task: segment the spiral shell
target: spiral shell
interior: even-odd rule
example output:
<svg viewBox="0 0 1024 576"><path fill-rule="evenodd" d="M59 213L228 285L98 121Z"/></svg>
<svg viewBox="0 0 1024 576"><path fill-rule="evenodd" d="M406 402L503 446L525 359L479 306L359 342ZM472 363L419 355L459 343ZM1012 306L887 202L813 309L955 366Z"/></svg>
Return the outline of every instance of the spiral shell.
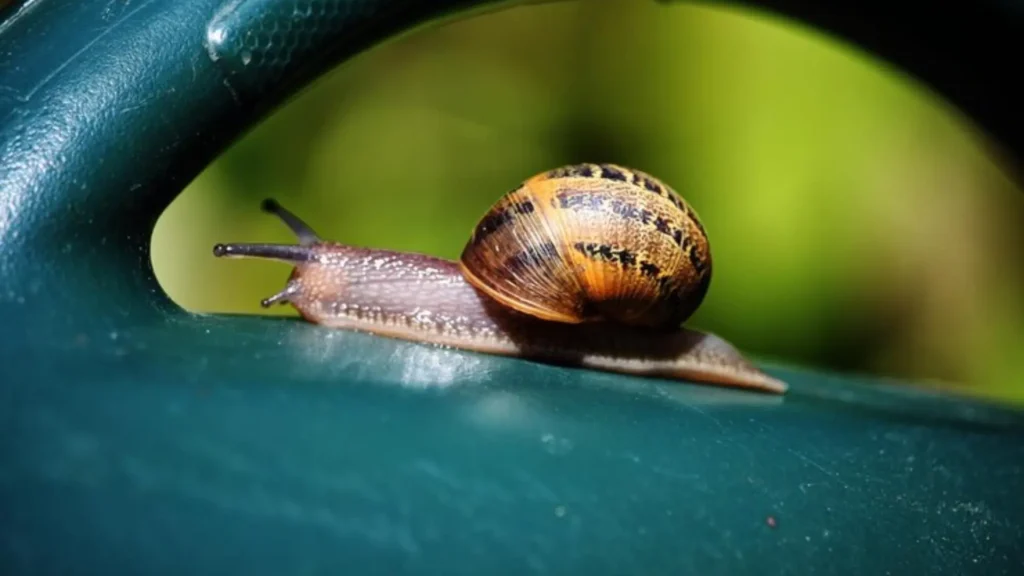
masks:
<svg viewBox="0 0 1024 576"><path fill-rule="evenodd" d="M612 164L576 164L535 175L497 201L478 223L459 260L465 279L490 297L520 312L547 320L570 323L610 321L639 326L675 327L687 319L704 299L711 277L711 258L706 233L694 210L671 188L644 172Z"/></svg>

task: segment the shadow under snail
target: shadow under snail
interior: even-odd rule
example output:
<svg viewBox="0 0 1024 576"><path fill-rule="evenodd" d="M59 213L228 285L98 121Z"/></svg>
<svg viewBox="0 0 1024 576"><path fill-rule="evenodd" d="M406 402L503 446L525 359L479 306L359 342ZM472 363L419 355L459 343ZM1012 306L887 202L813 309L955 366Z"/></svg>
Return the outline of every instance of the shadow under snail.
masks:
<svg viewBox="0 0 1024 576"><path fill-rule="evenodd" d="M671 188L644 172L612 164L576 164L537 174L498 200L476 226L458 262L419 254L345 245L320 239L310 227L272 200L263 201L263 210L279 217L298 238L298 245L236 243L215 245L214 256L275 259L295 265L284 290L262 301L262 305L291 304L305 320L322 325L485 353L525 358L555 364L783 393L788 385L760 371L729 343L717 336L684 328L680 325L694 313L706 294L711 279L711 259L706 232L692 208Z"/></svg>

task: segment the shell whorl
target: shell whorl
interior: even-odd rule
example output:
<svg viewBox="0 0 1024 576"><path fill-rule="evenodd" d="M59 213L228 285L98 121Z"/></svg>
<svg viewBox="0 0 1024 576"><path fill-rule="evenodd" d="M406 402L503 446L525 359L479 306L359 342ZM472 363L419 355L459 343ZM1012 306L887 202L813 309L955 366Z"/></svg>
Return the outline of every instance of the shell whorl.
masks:
<svg viewBox="0 0 1024 576"><path fill-rule="evenodd" d="M544 172L529 179L497 201L477 225L459 260L467 281L505 305L541 319L572 323L605 320L652 327L676 327L689 317L704 298L711 278L711 259L706 232L692 208L668 186L644 172L612 164L575 164Z"/></svg>

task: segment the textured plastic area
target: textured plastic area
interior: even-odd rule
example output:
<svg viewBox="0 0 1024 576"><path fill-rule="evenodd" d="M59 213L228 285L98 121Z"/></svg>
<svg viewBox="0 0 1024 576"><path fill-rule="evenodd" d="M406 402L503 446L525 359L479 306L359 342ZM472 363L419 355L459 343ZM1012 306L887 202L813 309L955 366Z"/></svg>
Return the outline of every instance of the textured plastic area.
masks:
<svg viewBox="0 0 1024 576"><path fill-rule="evenodd" d="M177 574L730 574L1020 574L1024 536L1024 426L1018 414L887 387L780 368L769 370L793 384L792 393L782 397L589 373L325 330L298 321L208 317L138 324L113 333L67 334L44 346L10 343L0 349L0 362L19 371L5 379L0 487L0 565L4 573Z"/></svg>
<svg viewBox="0 0 1024 576"><path fill-rule="evenodd" d="M296 0L287 2L274 0L238 0L224 3L207 27L206 41L211 59L221 68L227 83L242 98L249 94L259 95L261 91L276 84L284 77L306 80L324 71L324 65L336 61L348 43L368 44L400 29L396 25L444 16L462 9L513 4L506 1L439 0L430 2L411 0L384 2L360 0Z"/></svg>
<svg viewBox="0 0 1024 576"><path fill-rule="evenodd" d="M1019 574L1024 572L1024 414L902 387L771 366L768 370L793 385L782 398L561 368L327 330L295 320L190 315L169 302L153 276L147 245L157 217L193 177L268 112L343 59L415 26L496 4L428 0L35 0L4 11L0 26L0 460L0 572L14 574L580 573L837 574ZM765 4L847 34L940 87L1020 158L1021 120L1005 103L1022 101L1020 89L1001 80L1017 67L1017 55L1024 19L1016 4L992 1L948 5L843 1L829 3L776 2Z"/></svg>

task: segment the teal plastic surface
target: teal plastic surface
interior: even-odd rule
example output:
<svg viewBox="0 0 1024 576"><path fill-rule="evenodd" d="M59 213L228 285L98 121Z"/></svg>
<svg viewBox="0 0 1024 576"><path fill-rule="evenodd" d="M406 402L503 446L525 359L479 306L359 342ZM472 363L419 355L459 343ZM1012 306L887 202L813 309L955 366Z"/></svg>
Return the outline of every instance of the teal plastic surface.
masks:
<svg viewBox="0 0 1024 576"><path fill-rule="evenodd" d="M547 366L320 328L294 320L189 315L167 299L154 279L147 247L156 218L182 188L232 142L292 94L344 59L409 27L486 5L470 0L34 0L4 12L0 33L0 567L7 574L155 574L458 573L1024 574L1024 416L1017 412L893 385L767 366L794 386L790 395L778 397ZM1021 90L1001 81L1020 53L1024 16L1014 3L988 1L945 8L928 5L929 24L913 27L925 4L773 2L766 5L847 35L930 82L990 130L1017 159L1022 149Z"/></svg>

